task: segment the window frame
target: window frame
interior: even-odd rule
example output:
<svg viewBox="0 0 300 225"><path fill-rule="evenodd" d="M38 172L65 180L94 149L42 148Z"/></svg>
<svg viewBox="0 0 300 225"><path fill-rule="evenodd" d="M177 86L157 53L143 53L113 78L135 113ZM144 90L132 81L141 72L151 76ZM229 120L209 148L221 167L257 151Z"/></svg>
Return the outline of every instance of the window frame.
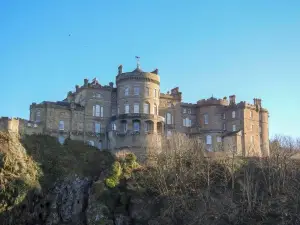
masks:
<svg viewBox="0 0 300 225"><path fill-rule="evenodd" d="M134 96L139 96L140 94L140 87L139 86L135 86L134 89Z"/></svg>
<svg viewBox="0 0 300 225"><path fill-rule="evenodd" d="M124 114L129 114L130 112L130 108L129 103L125 103L124 106Z"/></svg>
<svg viewBox="0 0 300 225"><path fill-rule="evenodd" d="M206 135L206 144L208 145L212 145L212 136L210 135Z"/></svg>
<svg viewBox="0 0 300 225"><path fill-rule="evenodd" d="M64 124L65 125L63 120L60 120L59 123L59 130L61 131L65 130Z"/></svg>
<svg viewBox="0 0 300 225"><path fill-rule="evenodd" d="M140 104L138 103L134 103L134 113L140 113Z"/></svg>
<svg viewBox="0 0 300 225"><path fill-rule="evenodd" d="M232 119L236 118L236 111L232 111Z"/></svg>
<svg viewBox="0 0 300 225"><path fill-rule="evenodd" d="M149 102L145 102L143 106L143 113L146 114L150 114L150 103Z"/></svg>
<svg viewBox="0 0 300 225"><path fill-rule="evenodd" d="M203 117L204 115L204 124L207 125L209 124L209 121L208 114L204 114Z"/></svg>

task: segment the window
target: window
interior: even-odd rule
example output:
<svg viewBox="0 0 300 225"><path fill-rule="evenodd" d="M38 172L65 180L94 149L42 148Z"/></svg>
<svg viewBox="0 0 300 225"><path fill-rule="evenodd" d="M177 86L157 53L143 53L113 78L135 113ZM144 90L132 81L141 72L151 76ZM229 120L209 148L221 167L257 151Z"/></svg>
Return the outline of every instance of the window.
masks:
<svg viewBox="0 0 300 225"><path fill-rule="evenodd" d="M212 143L212 136L211 135L207 135L206 138L206 144L211 145Z"/></svg>
<svg viewBox="0 0 300 225"><path fill-rule="evenodd" d="M111 128L114 132L116 129L116 124L114 123L111 124Z"/></svg>
<svg viewBox="0 0 300 225"><path fill-rule="evenodd" d="M157 95L157 89L152 90L154 91L154 96L156 99Z"/></svg>
<svg viewBox="0 0 300 225"><path fill-rule="evenodd" d="M168 112L166 115L166 118L167 124L172 124L172 117L171 113Z"/></svg>
<svg viewBox="0 0 300 225"><path fill-rule="evenodd" d="M168 108L171 108L172 107L172 103L168 102Z"/></svg>
<svg viewBox="0 0 300 225"><path fill-rule="evenodd" d="M208 114L204 114L204 124L208 124Z"/></svg>
<svg viewBox="0 0 300 225"><path fill-rule="evenodd" d="M95 133L100 133L101 129L101 124L99 123L95 123Z"/></svg>
<svg viewBox="0 0 300 225"><path fill-rule="evenodd" d="M224 123L223 126L223 130L226 130L226 123Z"/></svg>
<svg viewBox="0 0 300 225"><path fill-rule="evenodd" d="M189 109L187 110L188 114L191 114L191 109Z"/></svg>
<svg viewBox="0 0 300 225"><path fill-rule="evenodd" d="M236 125L232 125L232 130L235 131L236 131Z"/></svg>
<svg viewBox="0 0 300 225"><path fill-rule="evenodd" d="M250 112L250 118L254 117L253 116L253 112L251 110Z"/></svg>
<svg viewBox="0 0 300 225"><path fill-rule="evenodd" d="M134 87L134 95L139 95L140 93L140 88L138 87Z"/></svg>
<svg viewBox="0 0 300 225"><path fill-rule="evenodd" d="M149 125L151 125L147 122L144 123L144 128L145 132L148 132L149 130Z"/></svg>
<svg viewBox="0 0 300 225"><path fill-rule="evenodd" d="M186 108L183 108L183 113L186 114L187 112Z"/></svg>
<svg viewBox="0 0 300 225"><path fill-rule="evenodd" d="M88 145L93 146L94 146L94 141L90 140L87 141Z"/></svg>
<svg viewBox="0 0 300 225"><path fill-rule="evenodd" d="M64 121L59 121L59 130L64 130Z"/></svg>
<svg viewBox="0 0 300 225"><path fill-rule="evenodd" d="M40 122L40 113L41 115L40 110L37 110L36 113L36 120L34 121L39 122Z"/></svg>
<svg viewBox="0 0 300 225"><path fill-rule="evenodd" d="M251 131L255 130L254 129L254 125L252 123L251 127Z"/></svg>
<svg viewBox="0 0 300 225"><path fill-rule="evenodd" d="M222 142L222 138L218 136L217 139L218 144L219 143Z"/></svg>
<svg viewBox="0 0 300 225"><path fill-rule="evenodd" d="M119 115L120 113L120 107L118 105L117 112Z"/></svg>
<svg viewBox="0 0 300 225"><path fill-rule="evenodd" d="M185 118L184 120L183 118L183 126L187 127L191 127L191 120L189 118Z"/></svg>
<svg viewBox="0 0 300 225"><path fill-rule="evenodd" d="M103 96L99 93L95 93L94 91L93 96L95 98L101 98Z"/></svg>
<svg viewBox="0 0 300 225"><path fill-rule="evenodd" d="M58 141L61 145L64 144L65 140L64 136L60 135L58 138Z"/></svg>
<svg viewBox="0 0 300 225"><path fill-rule="evenodd" d="M124 91L124 95L127 96L129 95L129 87L125 87Z"/></svg>
<svg viewBox="0 0 300 225"><path fill-rule="evenodd" d="M145 95L149 97L150 95L150 91L149 87L146 87L146 91Z"/></svg>
<svg viewBox="0 0 300 225"><path fill-rule="evenodd" d="M149 103L144 103L144 113L146 114L150 114L149 109L150 111Z"/></svg>
<svg viewBox="0 0 300 225"><path fill-rule="evenodd" d="M250 142L253 143L254 143L254 136L251 136L250 138Z"/></svg>
<svg viewBox="0 0 300 225"><path fill-rule="evenodd" d="M129 112L129 104L127 103L123 106L125 107L124 111L125 109L125 114L128 114Z"/></svg>
<svg viewBox="0 0 300 225"><path fill-rule="evenodd" d="M138 121L134 121L133 124L133 130L136 131L140 131L140 122Z"/></svg>
<svg viewBox="0 0 300 225"><path fill-rule="evenodd" d="M154 102L154 108L153 106L154 113L153 111L154 115L158 115L158 109L156 104Z"/></svg>
<svg viewBox="0 0 300 225"><path fill-rule="evenodd" d="M134 103L134 113L139 113L139 103Z"/></svg>
<svg viewBox="0 0 300 225"><path fill-rule="evenodd" d="M122 121L122 124L121 122L123 132L127 132L127 121Z"/></svg>
<svg viewBox="0 0 300 225"><path fill-rule="evenodd" d="M224 112L222 116L224 120L225 118L226 120L226 114Z"/></svg>
<svg viewBox="0 0 300 225"><path fill-rule="evenodd" d="M98 144L98 149L101 150L102 150L102 140L100 140Z"/></svg>
<svg viewBox="0 0 300 225"><path fill-rule="evenodd" d="M169 139L172 135L172 131L170 130L168 130L167 133L167 138Z"/></svg>
<svg viewBox="0 0 300 225"><path fill-rule="evenodd" d="M236 116L236 112L234 111L232 111L232 118L235 118Z"/></svg>
<svg viewBox="0 0 300 225"><path fill-rule="evenodd" d="M103 117L103 107L99 105L94 105L93 108L93 116L98 117Z"/></svg>

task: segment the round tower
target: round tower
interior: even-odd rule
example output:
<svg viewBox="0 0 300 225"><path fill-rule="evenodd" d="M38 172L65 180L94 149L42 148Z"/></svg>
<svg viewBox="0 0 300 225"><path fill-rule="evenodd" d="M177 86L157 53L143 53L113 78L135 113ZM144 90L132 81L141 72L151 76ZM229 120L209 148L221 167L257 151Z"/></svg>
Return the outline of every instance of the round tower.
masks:
<svg viewBox="0 0 300 225"><path fill-rule="evenodd" d="M163 133L163 118L159 116L159 105L160 79L157 69L151 72L143 72L138 65L134 71L123 73L121 65L118 69L118 74L116 78L117 92L117 115L114 121L116 129L116 139L117 137L116 145L111 147L118 149L127 149L134 151L134 149L148 148L149 146L153 146L157 140L156 141L157 134Z"/></svg>
<svg viewBox="0 0 300 225"><path fill-rule="evenodd" d="M261 146L262 156L269 156L270 152L269 151L269 127L268 122L269 114L267 110L263 109L261 109L260 112L260 128L261 142Z"/></svg>

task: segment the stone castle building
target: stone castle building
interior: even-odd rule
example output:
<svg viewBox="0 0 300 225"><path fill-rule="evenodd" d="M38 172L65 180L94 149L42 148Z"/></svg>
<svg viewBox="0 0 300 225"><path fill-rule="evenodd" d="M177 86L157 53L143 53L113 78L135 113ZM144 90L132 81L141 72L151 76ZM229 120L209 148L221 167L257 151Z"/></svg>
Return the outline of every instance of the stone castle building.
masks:
<svg viewBox="0 0 300 225"><path fill-rule="evenodd" d="M132 150L150 146L154 144L159 144L162 137L170 137L175 132L183 133L190 137L195 137L203 141L208 151L222 150L220 151L236 150L242 155L256 154L264 156L269 155L268 111L262 107L261 99L254 99L253 105L242 101L237 104L235 95L222 99L212 98L200 100L196 103L182 103L182 94L177 86L168 93L160 93L160 78L157 69L151 72L143 72L138 64L137 68L131 72L124 72L121 64L118 68L115 87L112 82L107 85L101 85L95 78L90 82L85 78L82 85L75 85L75 91L69 91L65 100L54 102L46 101L39 103L33 103L30 107L30 121L20 120L20 130L27 134L38 133L48 134L57 137L62 144L66 138L83 141L100 149L120 150L129 148Z"/></svg>

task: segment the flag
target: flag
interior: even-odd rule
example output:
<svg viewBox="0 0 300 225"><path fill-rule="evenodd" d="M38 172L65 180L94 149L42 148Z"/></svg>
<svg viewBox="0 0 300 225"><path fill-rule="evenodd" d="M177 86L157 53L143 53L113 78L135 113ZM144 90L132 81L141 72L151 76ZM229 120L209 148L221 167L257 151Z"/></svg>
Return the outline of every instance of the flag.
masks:
<svg viewBox="0 0 300 225"><path fill-rule="evenodd" d="M137 56L134 56L137 58L135 59L139 59L141 57Z"/></svg>

